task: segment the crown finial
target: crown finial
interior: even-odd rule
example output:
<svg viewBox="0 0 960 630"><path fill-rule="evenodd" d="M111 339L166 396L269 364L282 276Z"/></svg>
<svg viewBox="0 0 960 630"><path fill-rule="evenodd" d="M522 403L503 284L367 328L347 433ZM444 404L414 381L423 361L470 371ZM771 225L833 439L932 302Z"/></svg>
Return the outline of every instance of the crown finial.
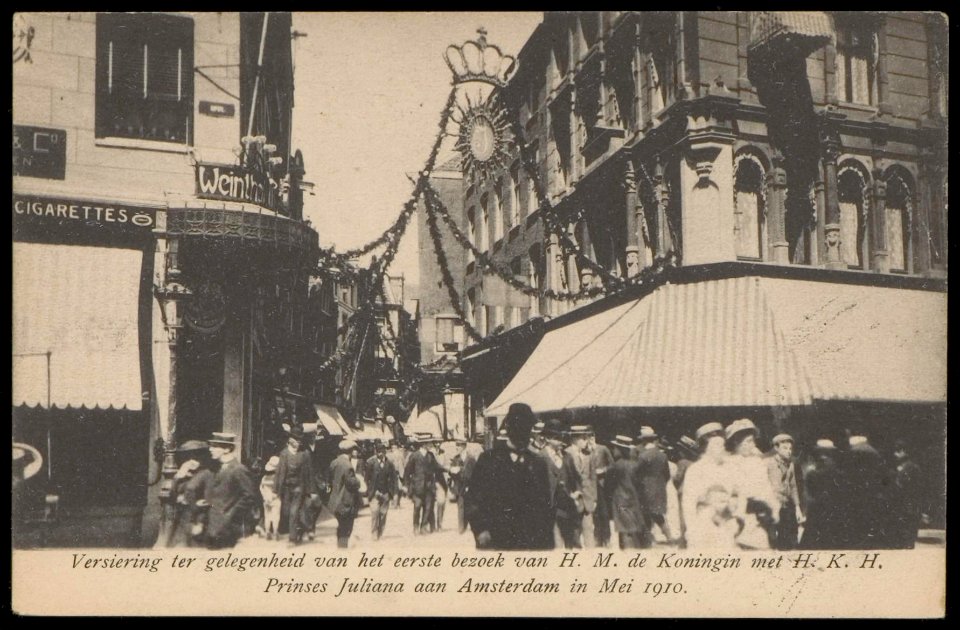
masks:
<svg viewBox="0 0 960 630"><path fill-rule="evenodd" d="M460 46L452 45L448 46L444 54L444 58L454 75L454 83L461 83L479 81L499 87L504 87L517 68L516 57L503 54L499 47L488 43L487 38L488 31L485 27L481 26L475 30L479 37Z"/></svg>

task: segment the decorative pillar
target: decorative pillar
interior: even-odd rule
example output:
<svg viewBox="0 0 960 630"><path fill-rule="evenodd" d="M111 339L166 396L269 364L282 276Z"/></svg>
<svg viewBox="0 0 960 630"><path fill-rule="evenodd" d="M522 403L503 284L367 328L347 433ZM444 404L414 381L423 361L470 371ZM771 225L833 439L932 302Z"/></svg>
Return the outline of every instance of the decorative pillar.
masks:
<svg viewBox="0 0 960 630"><path fill-rule="evenodd" d="M869 213L871 244L871 267L875 272L885 273L889 271L889 253L887 249L887 235L885 205L886 189L886 183L882 177L882 168L876 167L873 173L873 177L871 201L869 205Z"/></svg>
<svg viewBox="0 0 960 630"><path fill-rule="evenodd" d="M637 188L635 171L632 161L628 159L625 164L624 173L625 209L627 235L626 252L626 275L628 279L639 274L641 265L639 254L639 245L637 215Z"/></svg>
<svg viewBox="0 0 960 630"><path fill-rule="evenodd" d="M683 260L685 265L736 260L733 203L733 143L736 136L724 125L729 118L727 108L738 101L721 97L706 97L713 99L704 105L704 110L690 112L687 117L687 135L683 143L683 158L680 163L681 207Z"/></svg>
<svg viewBox="0 0 960 630"><path fill-rule="evenodd" d="M770 171L767 176L767 215L770 261L779 264L789 264L789 244L786 238L785 223L787 179L786 172L783 167L784 159L781 153L777 151L771 160L772 164Z"/></svg>
<svg viewBox="0 0 960 630"><path fill-rule="evenodd" d="M847 269L847 264L843 259L841 250L840 215L838 189L838 166L837 162L840 152L840 144L838 135L830 133L823 141L824 186L825 190L825 219L824 232L825 254L824 266L829 269Z"/></svg>
<svg viewBox="0 0 960 630"><path fill-rule="evenodd" d="M594 256L592 252L592 246L590 238L589 223L585 212L583 220L582 232L580 245L582 254L589 259L594 260ZM594 280L594 273L592 268L587 265L583 265L580 270L580 281L581 287L592 287Z"/></svg>
<svg viewBox="0 0 960 630"><path fill-rule="evenodd" d="M824 243L825 241L825 232L824 228L825 220L825 188L822 168L818 168L818 175L813 185L814 199L816 206L816 237L815 246L810 248L811 255L810 266L818 266L825 257Z"/></svg>
<svg viewBox="0 0 960 630"><path fill-rule="evenodd" d="M889 82L887 64L887 35L884 20L881 14L877 19L876 31L877 33L877 67L876 71L877 89L877 100L878 110L881 117L893 114L893 109L889 101Z"/></svg>
<svg viewBox="0 0 960 630"><path fill-rule="evenodd" d="M560 268L563 263L562 258L562 252L559 241L559 235L551 233L548 238L546 253L546 288L558 292L562 290L560 279ZM548 315L554 316L558 315L557 310L557 304L555 300L546 297L545 309Z"/></svg>
<svg viewBox="0 0 960 630"><path fill-rule="evenodd" d="M178 302L189 297L191 292L180 282L181 272L179 268L178 251L178 239L168 237L164 277L154 288L155 296L159 303L166 337L169 370L168 375L166 417L166 427L161 429L163 444L163 457L159 495L161 510L161 518L157 545L163 547L170 546L175 508L174 480L177 470L175 455L177 444L176 434L177 424L177 370L178 356L177 349L179 333L182 328L182 315Z"/></svg>

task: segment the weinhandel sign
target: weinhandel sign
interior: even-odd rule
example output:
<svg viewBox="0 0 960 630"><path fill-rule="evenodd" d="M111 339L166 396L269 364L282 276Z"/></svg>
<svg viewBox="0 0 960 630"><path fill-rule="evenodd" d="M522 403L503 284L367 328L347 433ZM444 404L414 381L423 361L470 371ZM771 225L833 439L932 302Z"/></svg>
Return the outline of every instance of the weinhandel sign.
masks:
<svg viewBox="0 0 960 630"><path fill-rule="evenodd" d="M255 172L236 165L197 163L196 168L196 195L201 198L253 203L276 211L280 210L280 197L278 184L265 174Z"/></svg>
<svg viewBox="0 0 960 630"><path fill-rule="evenodd" d="M108 242L119 240L150 238L155 224L155 209L124 204L56 197L14 194L12 207L14 236L15 240L37 240L61 243L83 242L90 240L102 240Z"/></svg>

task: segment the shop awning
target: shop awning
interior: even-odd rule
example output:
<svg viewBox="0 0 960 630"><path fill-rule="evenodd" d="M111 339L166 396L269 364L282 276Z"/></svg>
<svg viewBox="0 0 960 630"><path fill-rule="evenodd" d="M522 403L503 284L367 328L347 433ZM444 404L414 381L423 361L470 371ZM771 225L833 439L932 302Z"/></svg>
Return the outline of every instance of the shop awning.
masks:
<svg viewBox="0 0 960 630"><path fill-rule="evenodd" d="M750 16L750 47L754 49L782 41L790 40L800 47L801 52L808 53L835 40L834 24L826 12L819 11L751 11Z"/></svg>
<svg viewBox="0 0 960 630"><path fill-rule="evenodd" d="M339 411L335 406L322 404L314 404L318 422L330 436L341 436L345 435L349 432L349 428Z"/></svg>
<svg viewBox="0 0 960 630"><path fill-rule="evenodd" d="M420 434L429 434L438 438L442 436L442 421L443 405L436 405L425 410L421 411L415 416L412 415L406 424L404 430L407 435Z"/></svg>
<svg viewBox="0 0 960 630"><path fill-rule="evenodd" d="M816 400L865 400L915 402L946 401L946 297L936 292L760 277L742 277L662 286L649 295L546 333L522 369L487 410L487 415L502 416L513 402L525 402L537 412L596 407L766 407L807 405Z"/></svg>
<svg viewBox="0 0 960 630"><path fill-rule="evenodd" d="M141 409L142 399L138 323L142 252L127 249L14 242L13 247L13 405ZM48 380L47 351L50 359Z"/></svg>

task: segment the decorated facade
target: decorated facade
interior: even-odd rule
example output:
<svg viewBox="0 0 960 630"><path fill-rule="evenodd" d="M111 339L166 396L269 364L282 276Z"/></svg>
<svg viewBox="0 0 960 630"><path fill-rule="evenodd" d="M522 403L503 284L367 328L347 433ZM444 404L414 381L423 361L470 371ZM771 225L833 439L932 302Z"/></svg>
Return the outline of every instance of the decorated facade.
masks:
<svg viewBox="0 0 960 630"><path fill-rule="evenodd" d="M303 156L289 146L293 94L289 13L139 13L133 14L35 13L18 15L26 51L14 60L14 258L13 399L14 439L34 446L45 460L44 474L34 477L22 517L27 523L20 545L153 545L170 508L175 448L188 439L206 439L213 430L237 433L241 460L254 466L282 435L283 421L310 412L311 366L324 358L310 351L305 323L309 280L318 256L317 234L302 218Z"/></svg>

